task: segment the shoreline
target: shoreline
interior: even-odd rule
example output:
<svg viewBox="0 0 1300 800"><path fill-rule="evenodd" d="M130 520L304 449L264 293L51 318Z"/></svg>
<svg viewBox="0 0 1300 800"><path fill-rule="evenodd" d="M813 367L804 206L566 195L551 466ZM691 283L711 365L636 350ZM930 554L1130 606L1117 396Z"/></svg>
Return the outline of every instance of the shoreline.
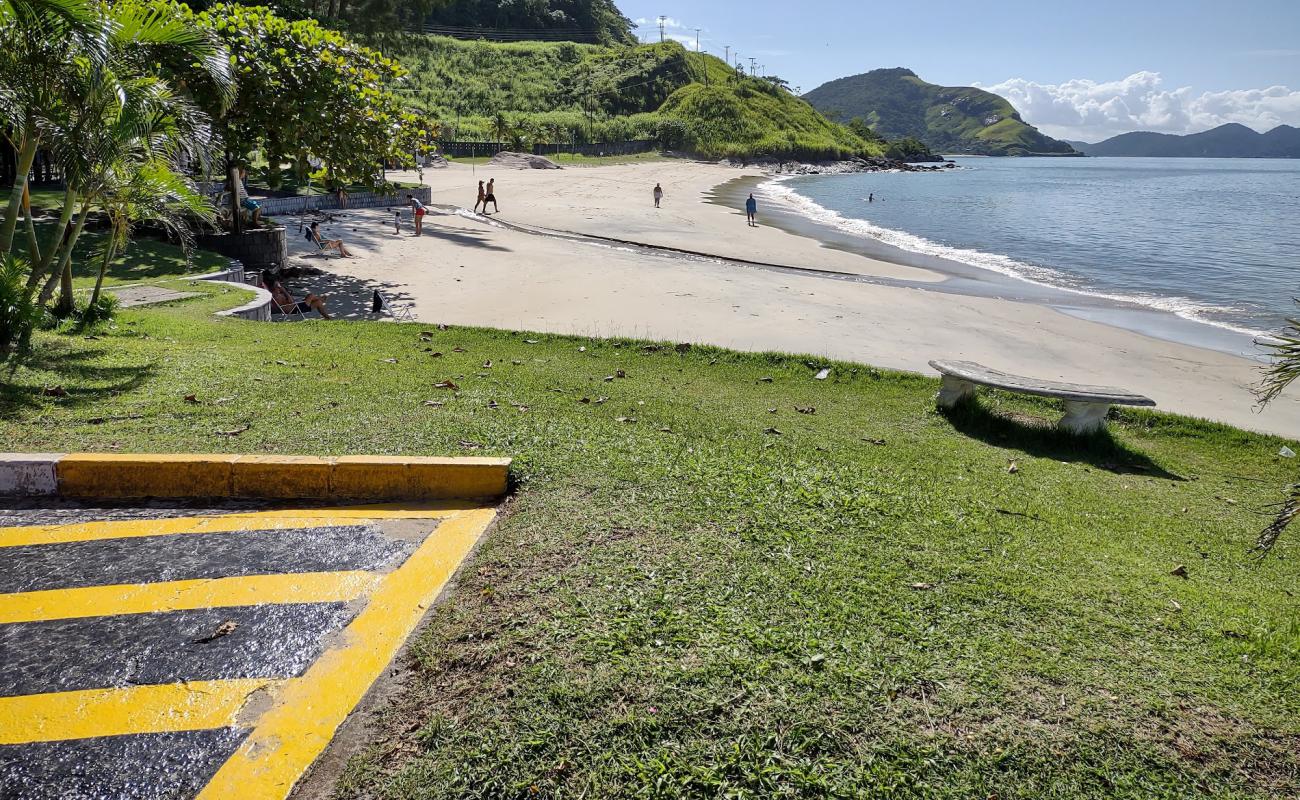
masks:
<svg viewBox="0 0 1300 800"><path fill-rule="evenodd" d="M786 195L794 194L810 206L851 224L860 221L825 207L791 189L772 190L788 181L790 176L775 175L763 180L741 179L719 185L709 201L725 206L738 202L741 191L731 186L752 185L760 191L767 190L769 200L787 213L773 215L772 222L793 234L810 238L829 246L894 263L929 269L946 277L931 290L966 295L991 297L1046 306L1069 315L1098 322L1173 343L1197 346L1259 362L1267 357L1255 344L1256 339L1270 335L1267 331L1257 331L1230 324L1183 315L1158 305L1089 288L1062 286L1052 282L899 246L867 234L846 230L834 222L822 219ZM912 237L907 231L890 231Z"/></svg>
<svg viewBox="0 0 1300 800"><path fill-rule="evenodd" d="M408 210L401 235L393 234L391 211L348 212L324 234L345 239L361 258L322 261L292 240L291 256L342 275L341 285L354 292L380 288L398 303L411 303L418 321L603 337L620 336L712 344L741 350L803 353L928 374L930 358L964 358L1007 371L1048 379L1116 385L1156 398L1160 408L1293 438L1300 429L1300 400L1282 397L1262 415L1254 413L1250 387L1258 381L1258 363L1222 351L1164 340L1118 326L1106 318L1091 319L1003 288L976 294L955 291L953 277L924 258L901 264L782 229L768 218L775 204L760 206L760 228L748 228L739 209L719 204L721 187L741 179L758 184L772 177L761 172L681 160L648 163L526 171L456 165L424 173L435 203L458 211L430 213L421 239L412 237ZM502 223L469 212L477 179L496 178ZM654 209L648 194L657 181L665 187L664 209ZM306 280L298 290L332 289Z"/></svg>

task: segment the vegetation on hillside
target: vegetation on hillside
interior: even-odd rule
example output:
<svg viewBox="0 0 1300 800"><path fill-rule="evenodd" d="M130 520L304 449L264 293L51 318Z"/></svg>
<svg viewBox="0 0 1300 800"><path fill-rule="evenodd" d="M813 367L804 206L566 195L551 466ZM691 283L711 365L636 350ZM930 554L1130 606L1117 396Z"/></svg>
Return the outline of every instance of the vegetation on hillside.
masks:
<svg viewBox="0 0 1300 800"><path fill-rule="evenodd" d="M913 137L937 152L994 155L1074 154L1069 144L1048 137L1023 121L1017 111L1004 98L983 90L967 87L943 87L925 82L907 68L877 69L865 74L830 81L803 96L830 119L846 120L861 116L875 131L890 139Z"/></svg>
<svg viewBox="0 0 1300 800"><path fill-rule="evenodd" d="M1272 798L1300 796L1300 631L1293 592L1300 578L1300 541L1284 536L1267 559L1250 556L1262 509L1293 474L1276 438L1160 413L1118 411L1108 438L1082 442L1050 430L1060 408L1049 400L993 394L950 416L934 410L935 380L818 358L534 334L386 322L265 324L211 318L241 300L222 286L169 283L204 296L163 307L123 310L119 325L93 339L40 333L38 353L0 384L0 436L10 449L513 456L516 495L411 648L412 680L367 732L367 749L351 766L336 796L387 798L731 797L1082 798Z"/></svg>
<svg viewBox="0 0 1300 800"><path fill-rule="evenodd" d="M489 33L506 32L512 35L536 34L540 37L573 33L608 44L635 42L630 22L612 0L431 0L271 0L265 3L278 15L290 20L315 19L335 29L361 33L371 33L418 29L425 24L484 30ZM190 0L189 5L196 10L203 10L213 4L207 0Z"/></svg>
<svg viewBox="0 0 1300 800"><path fill-rule="evenodd" d="M822 117L816 110L771 80L744 76L715 57L689 52L677 42L618 47L536 42L503 44L417 35L377 37L373 44L402 62L409 72L404 91L417 108L440 121L443 138L500 140L526 146L533 142L604 141L647 138L709 157L773 156L816 159L883 154L884 143L868 140Z"/></svg>
<svg viewBox="0 0 1300 800"><path fill-rule="evenodd" d="M1081 151L1093 156L1249 158L1300 158L1300 129L1286 125L1279 125L1264 133L1260 133L1246 126L1236 123L1228 123L1209 130L1193 134L1179 135L1150 132L1132 132L1119 135L1094 144L1082 144Z"/></svg>

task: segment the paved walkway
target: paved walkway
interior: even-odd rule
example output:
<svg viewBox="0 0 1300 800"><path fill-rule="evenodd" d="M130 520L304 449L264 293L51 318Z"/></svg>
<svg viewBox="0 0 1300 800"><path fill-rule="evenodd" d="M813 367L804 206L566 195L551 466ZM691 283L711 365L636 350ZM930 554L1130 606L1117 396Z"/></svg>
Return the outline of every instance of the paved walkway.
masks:
<svg viewBox="0 0 1300 800"><path fill-rule="evenodd" d="M336 729L383 671L495 515L494 508L449 504L417 508L389 506L168 513L151 509L144 520L126 512L82 515L68 510L21 510L0 515L0 597L0 794L5 798L129 797L134 798L283 798L331 740Z"/></svg>

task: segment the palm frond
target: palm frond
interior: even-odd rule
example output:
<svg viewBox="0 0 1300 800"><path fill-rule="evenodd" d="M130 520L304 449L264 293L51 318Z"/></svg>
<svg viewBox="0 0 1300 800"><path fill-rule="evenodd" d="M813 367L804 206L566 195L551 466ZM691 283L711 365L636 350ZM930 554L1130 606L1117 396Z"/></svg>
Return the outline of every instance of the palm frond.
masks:
<svg viewBox="0 0 1300 800"><path fill-rule="evenodd" d="M1257 342L1259 346L1271 352L1271 361L1264 371L1264 377L1260 384L1254 389L1259 405L1263 406L1275 398L1300 376L1300 319L1288 319L1286 327L1268 340L1261 340Z"/></svg>
<svg viewBox="0 0 1300 800"><path fill-rule="evenodd" d="M1288 498L1281 505L1279 511L1272 522L1259 534L1254 549L1259 552L1261 557L1269 553L1286 528L1300 516L1300 484L1296 484L1290 487Z"/></svg>

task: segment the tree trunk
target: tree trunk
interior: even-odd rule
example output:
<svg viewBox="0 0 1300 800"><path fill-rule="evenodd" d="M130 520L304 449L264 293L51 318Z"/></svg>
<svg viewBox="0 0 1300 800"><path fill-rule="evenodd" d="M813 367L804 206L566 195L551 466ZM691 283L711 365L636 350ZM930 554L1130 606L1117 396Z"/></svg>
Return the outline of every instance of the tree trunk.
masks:
<svg viewBox="0 0 1300 800"><path fill-rule="evenodd" d="M36 233L30 205L30 192L28 187L24 187L22 202L23 213L26 219L26 226L28 238L28 253L31 263L39 262L40 258L40 252L39 243Z"/></svg>
<svg viewBox="0 0 1300 800"><path fill-rule="evenodd" d="M74 309L75 304L73 291L72 266L70 260L64 264L62 271L58 271L60 291L60 296L55 308L56 314L65 316L71 313Z"/></svg>
<svg viewBox="0 0 1300 800"><path fill-rule="evenodd" d="M98 302L100 295L103 281L105 277L107 269L115 252L115 248L112 243L116 238L114 234L110 234L110 240L105 246L105 253L100 265L95 285L91 296L90 305L93 305Z"/></svg>
<svg viewBox="0 0 1300 800"><path fill-rule="evenodd" d="M56 280L56 276L61 276L65 270L70 270L73 251L84 226L89 208L91 204L90 200L83 200L76 224L62 253L57 270L50 278L43 288L38 299L38 304L43 306L52 295Z"/></svg>
<svg viewBox="0 0 1300 800"><path fill-rule="evenodd" d="M43 259L33 259L32 277L29 281L29 286L34 285L39 279L39 275L44 275L54 261L63 243L73 211L76 195L71 188L66 187L59 221L49 241L48 249Z"/></svg>
<svg viewBox="0 0 1300 800"><path fill-rule="evenodd" d="M39 141L36 136L29 136L21 142L18 154L15 185L10 197L3 223L0 227L0 255L5 255L11 252L14 233L16 229L18 213L21 205L22 196L27 184L27 179L38 148Z"/></svg>

